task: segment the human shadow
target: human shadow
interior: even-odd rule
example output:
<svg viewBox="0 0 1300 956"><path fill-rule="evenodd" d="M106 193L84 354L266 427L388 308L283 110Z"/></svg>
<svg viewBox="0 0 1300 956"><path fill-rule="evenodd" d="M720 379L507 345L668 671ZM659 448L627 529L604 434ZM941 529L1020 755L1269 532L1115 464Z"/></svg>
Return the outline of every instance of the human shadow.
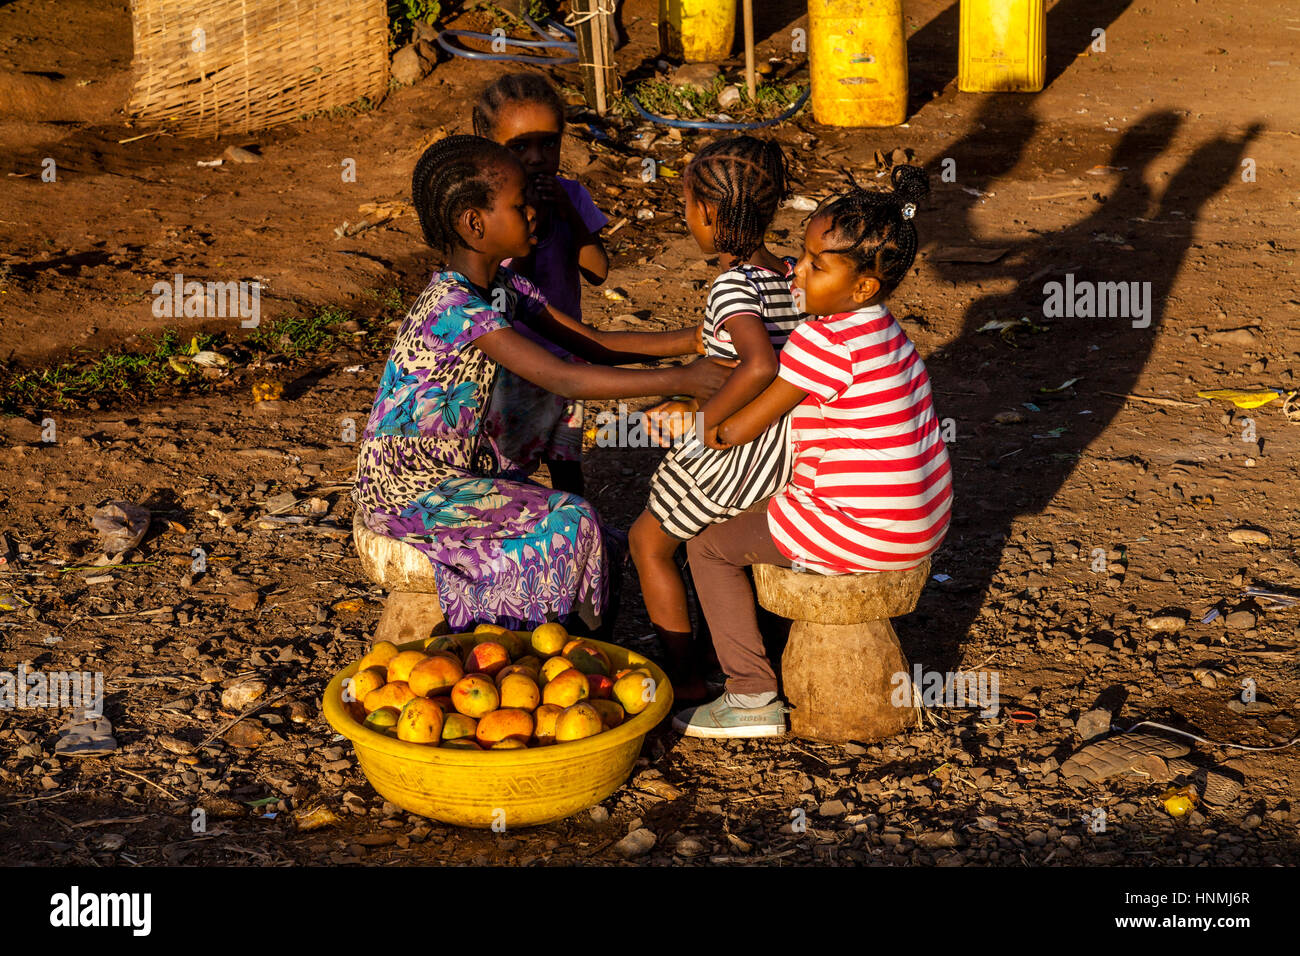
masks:
<svg viewBox="0 0 1300 956"><path fill-rule="evenodd" d="M998 241L1009 253L993 265L934 262L940 280L961 285L1016 282L1009 292L978 297L965 311L960 334L928 361L940 414L955 417L958 439L951 444L955 497L952 527L935 564L954 578L943 591L928 588L917 613L936 622L910 649L943 668L960 660L960 647L986 600L995 612L1002 607L991 590L1013 522L1021 516L1040 513L1051 503L1076 467L1078 456L1103 435L1135 387L1166 319L1170 294L1191 245L1201 209L1239 174L1245 149L1262 128L1256 124L1237 136L1213 135L1188 154L1157 193L1149 184L1159 178L1150 167L1170 148L1181 121L1174 111L1157 111L1141 118L1119 139L1106 163L1118 177L1108 197L1075 223L1016 242ZM966 136L945 153L956 161L960 185L982 192L1017 165L1040 126L1029 108L991 97ZM1064 282L1067 272L1077 283L1149 283L1149 313L1145 316L1044 318L1047 283ZM972 211L981 198L961 189L941 189L943 203L931 203L935 231L956 244L981 237ZM1047 331L1016 335L1017 349L979 329L990 320L1022 317ZM1024 424L993 432L987 426L999 411L1021 408L1024 402L1042 407ZM1084 545L1111 548L1104 520L1098 523L1098 540ZM1046 394L1071 378L1084 384Z"/></svg>

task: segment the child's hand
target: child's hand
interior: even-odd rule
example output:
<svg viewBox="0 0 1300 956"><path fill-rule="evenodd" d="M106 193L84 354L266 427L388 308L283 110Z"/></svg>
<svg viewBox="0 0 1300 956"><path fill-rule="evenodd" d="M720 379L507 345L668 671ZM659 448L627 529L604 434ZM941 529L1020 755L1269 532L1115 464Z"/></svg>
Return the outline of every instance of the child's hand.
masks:
<svg viewBox="0 0 1300 956"><path fill-rule="evenodd" d="M721 440L719 436L720 425L705 429L704 433L699 437L703 444L712 449L724 451L732 447Z"/></svg>
<svg viewBox="0 0 1300 956"><path fill-rule="evenodd" d="M696 327L696 337L695 350L698 354L703 355L707 354L706 348L704 342L704 328L702 323Z"/></svg>
<svg viewBox="0 0 1300 956"><path fill-rule="evenodd" d="M687 386L681 390L702 402L706 401L725 384L733 369L739 364L737 360L727 360L708 357L699 359L685 367Z"/></svg>
<svg viewBox="0 0 1300 956"><path fill-rule="evenodd" d="M554 176L540 175L531 180L533 194L540 214L542 208L559 218L572 222L579 218L577 212L567 194L559 185L558 179Z"/></svg>
<svg viewBox="0 0 1300 956"><path fill-rule="evenodd" d="M661 447L668 447L692 430L694 423L694 416L699 407L698 402L669 400L661 403L645 412L646 430L651 440Z"/></svg>

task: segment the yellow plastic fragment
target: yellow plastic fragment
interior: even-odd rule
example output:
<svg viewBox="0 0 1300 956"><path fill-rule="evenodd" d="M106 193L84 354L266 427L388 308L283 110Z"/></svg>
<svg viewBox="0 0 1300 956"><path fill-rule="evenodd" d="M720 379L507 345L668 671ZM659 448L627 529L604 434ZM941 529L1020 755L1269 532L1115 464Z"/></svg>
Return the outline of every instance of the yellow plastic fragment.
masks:
<svg viewBox="0 0 1300 956"><path fill-rule="evenodd" d="M1245 409L1251 409L1265 405L1281 397L1282 393L1274 388L1248 390L1230 389L1206 390L1197 392L1198 397L1210 399L1222 399L1230 401L1236 406Z"/></svg>
<svg viewBox="0 0 1300 956"><path fill-rule="evenodd" d="M283 393L283 384L278 382L262 382L253 385L252 390L254 402L277 400L281 398Z"/></svg>
<svg viewBox="0 0 1300 956"><path fill-rule="evenodd" d="M1167 812L1174 817L1180 817L1188 813L1196 806L1197 798L1197 793L1194 786L1189 785L1181 788L1172 789L1161 795L1162 802Z"/></svg>

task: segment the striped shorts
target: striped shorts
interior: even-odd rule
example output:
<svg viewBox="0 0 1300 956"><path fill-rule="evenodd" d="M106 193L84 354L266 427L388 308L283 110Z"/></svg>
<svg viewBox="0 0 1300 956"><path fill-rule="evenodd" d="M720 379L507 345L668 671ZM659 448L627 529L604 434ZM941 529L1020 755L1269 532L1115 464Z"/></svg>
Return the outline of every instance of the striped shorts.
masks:
<svg viewBox="0 0 1300 956"><path fill-rule="evenodd" d="M721 451L708 448L693 435L670 451L652 476L648 509L669 536L682 540L694 538L709 525L727 520L780 490L790 480L793 460L790 444L790 417L788 413L750 443Z"/></svg>

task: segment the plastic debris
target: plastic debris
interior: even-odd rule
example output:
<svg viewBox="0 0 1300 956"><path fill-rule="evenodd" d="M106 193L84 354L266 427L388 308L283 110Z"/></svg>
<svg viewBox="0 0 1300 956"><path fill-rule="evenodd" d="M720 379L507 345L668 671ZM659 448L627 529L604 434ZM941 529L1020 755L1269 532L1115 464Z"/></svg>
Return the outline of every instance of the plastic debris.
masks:
<svg viewBox="0 0 1300 956"><path fill-rule="evenodd" d="M1054 388L1039 387L1039 393L1058 393L1064 391L1072 386L1080 380L1078 377L1067 380Z"/></svg>
<svg viewBox="0 0 1300 956"><path fill-rule="evenodd" d="M1016 348L1014 339L1015 333L1019 331L1042 332L1048 331L1046 327L1035 325L1026 317L1022 316L1018 319L1012 319L990 320L977 329L977 333L993 331L999 332L1001 338L1008 344Z"/></svg>
<svg viewBox="0 0 1300 956"><path fill-rule="evenodd" d="M1291 607L1300 602L1300 598L1290 595L1285 595L1255 587L1246 589L1246 595L1264 604L1280 607Z"/></svg>
<svg viewBox="0 0 1300 956"><path fill-rule="evenodd" d="M22 608L29 607L31 604L18 594L10 592L0 592L0 611L13 611Z"/></svg>
<svg viewBox="0 0 1300 956"><path fill-rule="evenodd" d="M1169 790L1162 794L1160 798L1166 811L1173 817L1182 817L1196 807L1198 796L1195 786L1189 785Z"/></svg>
<svg viewBox="0 0 1300 956"><path fill-rule="evenodd" d="M126 501L110 501L96 511L92 519L92 526L101 534L101 548L106 555L117 555L133 549L140 543L148 529L150 521L150 511Z"/></svg>
<svg viewBox="0 0 1300 956"><path fill-rule="evenodd" d="M254 402L271 401L280 399L283 394L283 384L278 382L263 382L252 385L252 391Z"/></svg>
<svg viewBox="0 0 1300 956"><path fill-rule="evenodd" d="M1277 389L1265 388L1248 390L1230 389L1223 389L1198 391L1197 396L1202 398L1231 401L1235 406L1245 409L1253 409L1270 403L1287 394Z"/></svg>
<svg viewBox="0 0 1300 956"><path fill-rule="evenodd" d="M295 812L293 820L298 831L309 831L335 825L339 822L337 815L326 806L316 806Z"/></svg>
<svg viewBox="0 0 1300 956"><path fill-rule="evenodd" d="M112 735L113 729L110 721L102 716L94 717L82 714L74 716L66 722L61 729L62 733L55 745L56 755L81 756L94 756L112 753L118 749L118 743Z"/></svg>

